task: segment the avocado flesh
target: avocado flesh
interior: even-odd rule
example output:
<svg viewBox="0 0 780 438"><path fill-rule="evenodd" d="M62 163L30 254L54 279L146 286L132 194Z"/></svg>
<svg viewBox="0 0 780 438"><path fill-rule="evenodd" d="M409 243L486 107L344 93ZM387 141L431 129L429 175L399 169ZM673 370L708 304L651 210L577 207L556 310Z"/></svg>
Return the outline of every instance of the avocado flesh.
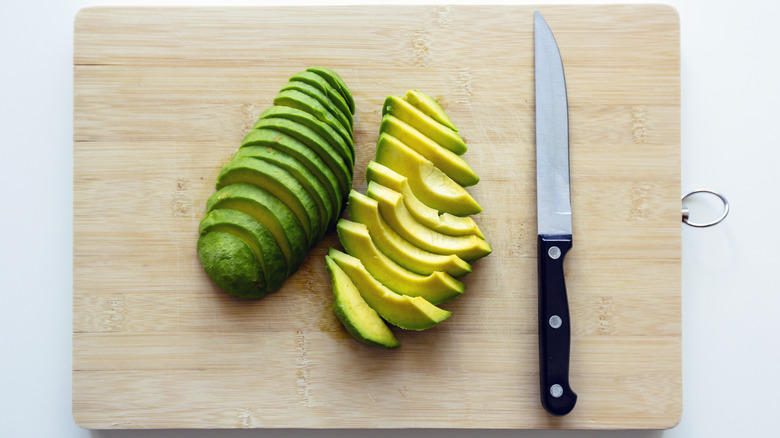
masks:
<svg viewBox="0 0 780 438"><path fill-rule="evenodd" d="M313 72L321 76L342 95L348 106L351 113L355 114L355 105L353 97L346 84L339 74L330 68L319 66L314 66L306 69L306 71Z"/></svg>
<svg viewBox="0 0 780 438"><path fill-rule="evenodd" d="M267 191L251 184L240 183L227 186L214 193L207 201L207 212L217 209L232 209L246 213L268 228L278 245L283 255L288 268L287 276L292 275L298 268L302 262L308 248L308 241L303 230L302 226L290 209L283 202Z"/></svg>
<svg viewBox="0 0 780 438"><path fill-rule="evenodd" d="M326 268L331 278L334 301L333 310L335 315L353 337L366 344L388 348L397 348L400 344L391 331L375 310L367 304L350 278L330 257L326 255Z"/></svg>
<svg viewBox="0 0 780 438"><path fill-rule="evenodd" d="M313 130L300 123L288 119L276 118L262 118L257 121L254 129L262 128L275 130L289 135L308 147L318 155L326 164L331 170L337 179L343 195L345 195L348 191L352 181L352 166L349 157L342 156L339 152L322 137Z"/></svg>
<svg viewBox="0 0 780 438"><path fill-rule="evenodd" d="M295 108L283 106L272 106L265 111L260 115L259 119L276 117L288 119L300 123L316 132L331 144L335 144L340 150L340 155L349 157L354 167L355 158L354 145L352 141L346 142L333 128L306 112Z"/></svg>
<svg viewBox="0 0 780 438"><path fill-rule="evenodd" d="M479 182L479 178L463 158L438 144L408 124L390 114L383 117L380 128L380 132L387 133L402 142L407 146L427 159L454 181L464 187L474 185Z"/></svg>
<svg viewBox="0 0 780 438"><path fill-rule="evenodd" d="M307 71L302 71L294 75L289 79L307 83L316 87L328 97L329 99L348 120L352 128L353 125L353 114L348 105L340 93L321 76L313 72Z"/></svg>
<svg viewBox="0 0 780 438"><path fill-rule="evenodd" d="M379 163L373 161L368 163L366 175L367 182L373 181L401 193L405 204L410 213L419 221L426 226L444 234L456 236L473 234L483 239L485 238L483 234L473 219L467 216L463 217L444 213L440 215L438 211L427 206L415 196L408 184L407 178Z"/></svg>
<svg viewBox="0 0 780 438"><path fill-rule="evenodd" d="M245 157L233 160L224 166L218 177L217 190L230 185L240 183L246 183L254 185L266 190L284 203L295 215L297 219L302 225L310 246L320 238L324 228L320 221L319 210L315 202L297 179L285 170L269 162L250 157Z"/></svg>
<svg viewBox="0 0 780 438"><path fill-rule="evenodd" d="M204 270L219 288L229 294L240 298L257 299L264 297L266 287L264 278L254 254L247 244L240 238L230 233L222 232L212 232L200 236L197 242L197 252Z"/></svg>
<svg viewBox="0 0 780 438"><path fill-rule="evenodd" d="M426 115L408 102L396 96L389 96L385 101L383 108L383 116L390 114L405 122L419 131L443 147L448 149L457 155L461 155L467 151L467 147L458 134L454 131Z"/></svg>
<svg viewBox="0 0 780 438"><path fill-rule="evenodd" d="M348 204L349 213L353 221L364 224L367 228L374 243L380 251L401 266L415 273L422 275L430 275L437 271L444 271L457 279L471 272L471 266L456 255L442 255L429 252L413 245L395 232L390 227L381 217L376 201L354 190L350 192Z"/></svg>
<svg viewBox="0 0 780 438"><path fill-rule="evenodd" d="M404 99L422 112L443 125L457 132L458 130L452 121L437 101L424 93L417 90L408 90L404 98Z"/></svg>
<svg viewBox="0 0 780 438"><path fill-rule="evenodd" d="M354 284L367 304L377 312L386 321L401 328L411 330L423 330L432 327L450 316L451 312L438 308L421 297L411 297L394 293L376 280L369 273L358 259L340 251L331 248L328 255L341 268Z"/></svg>
<svg viewBox="0 0 780 438"><path fill-rule="evenodd" d="M323 185L331 198L335 200L340 212L346 193L342 193L338 180L333 172L315 152L291 136L272 129L257 128L250 131L243 139L242 145L234 155L233 160L246 156L254 156L258 149L274 148L290 155L295 158L311 171Z"/></svg>
<svg viewBox="0 0 780 438"><path fill-rule="evenodd" d="M447 255L453 254L468 262L478 259L487 255L492 251L490 245L484 240L475 235L457 236L451 236L440 233L425 226L415 219L407 210L401 194L374 182L369 182L367 192L368 196L378 202L378 207L382 217L394 231L412 244L424 250L438 254Z"/></svg>
<svg viewBox="0 0 780 438"><path fill-rule="evenodd" d="M286 278L287 272L287 266L284 258L273 236L267 228L250 216L240 211L228 209L217 209L209 212L200 223L199 235L215 232L227 232L243 240L252 251L256 258L265 281L265 289L263 293L275 291L279 289Z"/></svg>
<svg viewBox="0 0 780 438"><path fill-rule="evenodd" d="M280 91L274 99L274 105L293 107L309 113L322 122L326 123L342 136L343 139L348 142L352 140L352 136L349 130L322 105L314 98L300 91L288 89Z"/></svg>
<svg viewBox="0 0 780 438"><path fill-rule="evenodd" d="M377 144L376 157L377 162L407 177L408 183L415 196L428 206L440 212L447 213L457 216L466 216L478 213L483 210L466 190L433 165L434 164L405 145L397 139L385 133L381 133Z"/></svg>
<svg viewBox="0 0 780 438"><path fill-rule="evenodd" d="M297 79L292 78L280 91L289 90L296 90L308 95L318 101L335 119L339 121L344 128L351 134L353 133L352 117L351 113L344 114L333 101L329 97L326 92L323 91L316 86L311 84L306 81L302 81Z"/></svg>
<svg viewBox="0 0 780 438"><path fill-rule="evenodd" d="M366 269L375 279L394 292L403 295L422 297L433 304L439 304L461 295L465 290L465 285L445 272L437 271L426 276L414 273L397 264L381 252L374 244L367 228L364 224L341 219L337 225L338 236L347 253L361 261Z"/></svg>

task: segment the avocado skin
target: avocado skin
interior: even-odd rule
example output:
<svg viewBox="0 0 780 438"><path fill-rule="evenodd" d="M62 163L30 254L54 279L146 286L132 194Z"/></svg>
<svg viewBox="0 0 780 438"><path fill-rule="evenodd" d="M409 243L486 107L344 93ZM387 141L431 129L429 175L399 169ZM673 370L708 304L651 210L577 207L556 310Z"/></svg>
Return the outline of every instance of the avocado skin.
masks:
<svg viewBox="0 0 780 438"><path fill-rule="evenodd" d="M197 244L197 249L200 261L205 271L208 275L220 289L229 294L240 298L255 299L262 298L266 293L266 285L258 263L249 246L241 239L229 233L221 232L210 232L199 237Z"/></svg>

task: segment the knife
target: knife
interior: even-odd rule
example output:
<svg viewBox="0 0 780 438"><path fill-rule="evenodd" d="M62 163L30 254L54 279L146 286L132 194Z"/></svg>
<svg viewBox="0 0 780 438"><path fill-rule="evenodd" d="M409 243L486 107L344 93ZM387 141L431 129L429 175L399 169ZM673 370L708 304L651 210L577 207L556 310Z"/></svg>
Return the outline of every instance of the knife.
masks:
<svg viewBox="0 0 780 438"><path fill-rule="evenodd" d="M557 44L550 28L540 13L534 12L534 34L537 190L539 302L539 355L541 404L552 415L565 415L573 409L578 397L569 386L570 326L569 312L563 266L564 257L572 245L572 211L570 197L568 119L566 87L562 62Z"/></svg>

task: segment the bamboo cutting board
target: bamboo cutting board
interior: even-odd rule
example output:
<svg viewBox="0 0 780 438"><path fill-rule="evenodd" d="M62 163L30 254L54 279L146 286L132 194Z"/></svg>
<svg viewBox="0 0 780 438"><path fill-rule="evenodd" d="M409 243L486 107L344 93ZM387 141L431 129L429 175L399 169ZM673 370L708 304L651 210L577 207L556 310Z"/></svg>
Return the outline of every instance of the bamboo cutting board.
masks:
<svg viewBox="0 0 780 438"><path fill-rule="evenodd" d="M532 6L465 6L163 9L91 8L80 11L75 23L74 88L74 214L73 415L79 425L89 428L661 428L675 426L681 413L680 74L678 16L668 6L549 6L541 10L556 35L565 66L569 93L574 246L566 262L572 324L571 382L580 399L572 414L558 419L545 414L539 403L538 371ZM314 64L332 67L344 77L357 101L355 188L365 192L365 166L374 156L383 99L416 87L439 99L468 142L467 159L482 180L469 190L485 210L475 218L494 249L491 255L475 263L464 296L442 306L454 315L435 328L421 332L395 331L403 346L391 352L365 346L350 338L331 312L332 296L323 258L329 246L340 246L334 233L327 234L281 291L256 302L235 299L217 290L201 269L195 250L198 225L220 169L290 75Z"/></svg>

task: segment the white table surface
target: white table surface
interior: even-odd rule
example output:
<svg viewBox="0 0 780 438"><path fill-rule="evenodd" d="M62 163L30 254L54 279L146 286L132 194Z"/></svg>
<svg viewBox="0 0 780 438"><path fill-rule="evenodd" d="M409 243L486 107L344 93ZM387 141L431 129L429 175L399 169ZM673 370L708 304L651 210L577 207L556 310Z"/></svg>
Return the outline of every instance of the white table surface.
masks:
<svg viewBox="0 0 780 438"><path fill-rule="evenodd" d="M780 281L777 190L780 180L780 105L780 3L773 0L667 1L679 10L681 25L682 93L682 191L706 186L726 194L733 209L724 223L710 229L683 228L683 413L680 425L668 431L479 431L480 437L721 437L774 435L780 381L777 371L780 352L780 295L776 289ZM201 5L218 1L127 2L74 0L0 1L0 133L0 176L2 195L0 270L4 284L0 293L0 437L245 437L254 436L395 437L399 431L325 430L208 431L87 431L75 425L71 416L72 230L72 88L73 18L80 7L99 4ZM471 437L478 431L418 430L399 432L410 437ZM232 2L238 5L262 5L270 2ZM566 2L537 0L535 5ZM272 4L300 4L304 1L276 2Z"/></svg>

